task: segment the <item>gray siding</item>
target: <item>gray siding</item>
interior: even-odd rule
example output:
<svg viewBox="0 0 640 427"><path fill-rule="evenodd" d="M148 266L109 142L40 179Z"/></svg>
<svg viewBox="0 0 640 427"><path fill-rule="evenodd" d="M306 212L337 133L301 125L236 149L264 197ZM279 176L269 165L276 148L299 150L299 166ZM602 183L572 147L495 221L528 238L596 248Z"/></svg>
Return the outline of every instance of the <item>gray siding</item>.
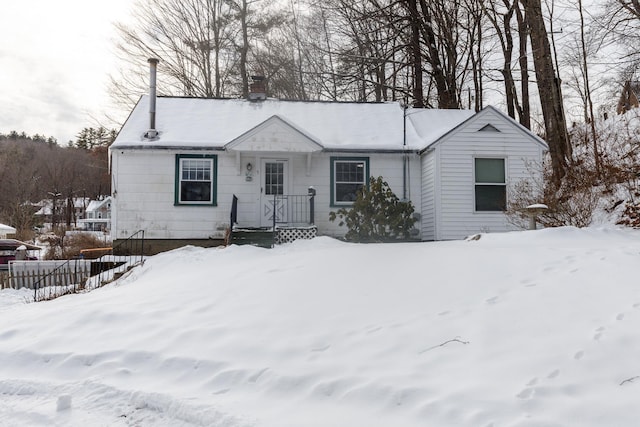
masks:
<svg viewBox="0 0 640 427"><path fill-rule="evenodd" d="M436 240L460 239L475 233L500 232L516 229L502 212L475 212L474 157L492 157L505 159L507 194L509 199L509 188L522 179L531 178L542 162L543 147L500 114L490 110L476 116L446 137L437 145L439 166L439 188L434 192L441 197L437 207L436 216L439 220L437 227ZM501 132L480 131L489 122Z"/></svg>
<svg viewBox="0 0 640 427"><path fill-rule="evenodd" d="M436 178L437 174L436 167L436 150L425 153L422 157L422 193L421 216L421 227L422 239L431 241L436 239L436 190L437 182Z"/></svg>

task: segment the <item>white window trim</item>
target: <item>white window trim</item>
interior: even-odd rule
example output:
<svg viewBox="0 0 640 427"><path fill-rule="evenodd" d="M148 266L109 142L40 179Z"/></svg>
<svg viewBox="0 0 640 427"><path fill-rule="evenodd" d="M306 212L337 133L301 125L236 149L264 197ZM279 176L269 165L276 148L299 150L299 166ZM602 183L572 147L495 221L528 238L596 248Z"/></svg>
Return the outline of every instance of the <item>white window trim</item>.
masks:
<svg viewBox="0 0 640 427"><path fill-rule="evenodd" d="M330 159L331 163L331 206L338 207L352 206L354 201L342 201L336 200L337 186L340 183L345 183L352 184L355 182L338 182L336 178L337 169L336 166L339 163L354 163L363 164L364 170L363 177L364 181L362 183L363 186L368 186L369 182L370 168L368 157L350 156L343 157L333 157Z"/></svg>
<svg viewBox="0 0 640 427"><path fill-rule="evenodd" d="M216 206L216 193L217 177L216 164L217 160L216 156L206 156L176 155L177 159L175 199L175 206ZM194 160L205 161L209 162L210 201L182 201L182 182L191 180L183 180L183 169L185 161L192 161Z"/></svg>

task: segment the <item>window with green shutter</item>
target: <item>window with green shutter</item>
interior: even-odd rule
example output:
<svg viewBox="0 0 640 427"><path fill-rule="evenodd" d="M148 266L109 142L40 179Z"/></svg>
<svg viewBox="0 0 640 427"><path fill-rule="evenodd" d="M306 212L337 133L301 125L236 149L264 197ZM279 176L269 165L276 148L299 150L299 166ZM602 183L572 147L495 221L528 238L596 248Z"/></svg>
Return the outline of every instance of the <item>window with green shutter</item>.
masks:
<svg viewBox="0 0 640 427"><path fill-rule="evenodd" d="M216 191L217 157L214 155L176 155L176 172L175 205L216 205Z"/></svg>

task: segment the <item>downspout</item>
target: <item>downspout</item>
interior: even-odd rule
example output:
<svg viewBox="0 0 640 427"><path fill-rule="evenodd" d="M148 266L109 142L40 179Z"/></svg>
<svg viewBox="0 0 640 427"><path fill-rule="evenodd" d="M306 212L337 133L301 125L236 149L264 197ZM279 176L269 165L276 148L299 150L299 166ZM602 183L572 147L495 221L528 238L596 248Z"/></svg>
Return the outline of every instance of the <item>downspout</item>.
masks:
<svg viewBox="0 0 640 427"><path fill-rule="evenodd" d="M407 201L407 155L406 151L407 147L406 125L407 115L407 107L406 102L403 106L403 196L402 201L405 202Z"/></svg>

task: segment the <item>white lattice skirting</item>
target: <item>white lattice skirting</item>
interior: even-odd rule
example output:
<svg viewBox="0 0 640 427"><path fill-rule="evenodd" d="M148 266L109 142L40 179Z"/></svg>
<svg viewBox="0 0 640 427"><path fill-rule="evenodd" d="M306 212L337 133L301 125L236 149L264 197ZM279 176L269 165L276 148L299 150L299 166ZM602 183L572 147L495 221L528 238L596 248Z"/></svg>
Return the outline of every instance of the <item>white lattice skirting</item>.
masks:
<svg viewBox="0 0 640 427"><path fill-rule="evenodd" d="M317 236L317 226L311 226L309 227L302 227L282 228L278 228L277 231L276 243L279 244L292 242L299 239L311 239Z"/></svg>

